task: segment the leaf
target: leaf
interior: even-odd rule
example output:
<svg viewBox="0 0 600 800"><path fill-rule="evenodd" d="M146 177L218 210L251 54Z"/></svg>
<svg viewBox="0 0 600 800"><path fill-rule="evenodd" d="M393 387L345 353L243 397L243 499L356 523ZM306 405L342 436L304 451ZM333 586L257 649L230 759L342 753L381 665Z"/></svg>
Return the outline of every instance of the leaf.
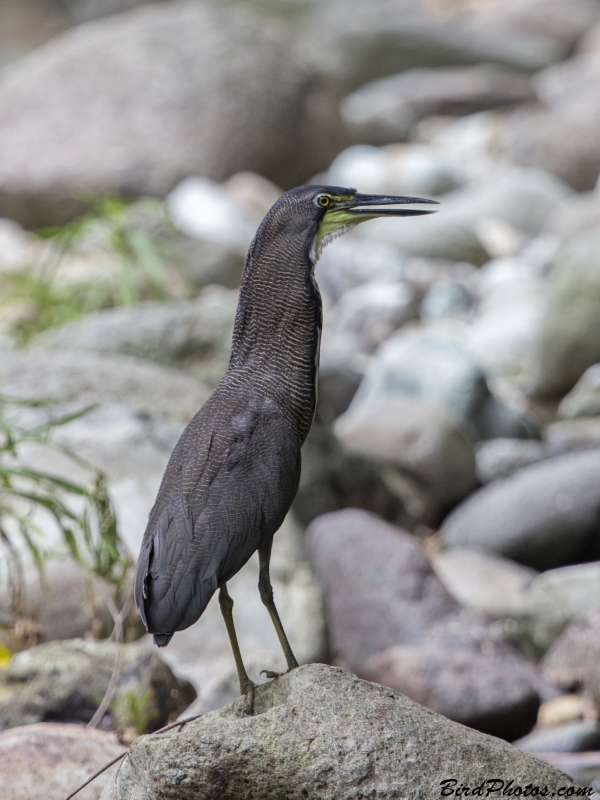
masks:
<svg viewBox="0 0 600 800"><path fill-rule="evenodd" d="M0 646L0 669L6 668L12 659L13 655L11 650L1 645Z"/></svg>

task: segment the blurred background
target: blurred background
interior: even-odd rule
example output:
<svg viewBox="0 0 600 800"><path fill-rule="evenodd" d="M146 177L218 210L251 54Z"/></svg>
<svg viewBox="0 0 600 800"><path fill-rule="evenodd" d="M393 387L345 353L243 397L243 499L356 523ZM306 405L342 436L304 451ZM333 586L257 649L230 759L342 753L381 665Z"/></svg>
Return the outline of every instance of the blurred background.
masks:
<svg viewBox="0 0 600 800"><path fill-rule="evenodd" d="M91 723L70 745L69 782L84 763L85 736L105 738L97 766L145 730L231 702L238 692L233 658L216 602L165 650L152 649L131 603L132 568L163 470L179 434L225 373L243 258L261 217L286 188L312 182L440 199L439 213L431 217L371 221L328 246L316 269L325 312L317 416L303 451L302 483L291 513L275 539L273 574L276 599L299 661L326 661L398 690L444 715L540 754L587 785L600 785L600 93L600 0L162 0L0 0L0 731L0 750L17 746L23 754L43 738L64 735L63 722ZM278 642L256 588L258 565L254 558L230 584L242 651L255 680L260 670L284 668ZM10 781L26 780L12 760Z"/></svg>

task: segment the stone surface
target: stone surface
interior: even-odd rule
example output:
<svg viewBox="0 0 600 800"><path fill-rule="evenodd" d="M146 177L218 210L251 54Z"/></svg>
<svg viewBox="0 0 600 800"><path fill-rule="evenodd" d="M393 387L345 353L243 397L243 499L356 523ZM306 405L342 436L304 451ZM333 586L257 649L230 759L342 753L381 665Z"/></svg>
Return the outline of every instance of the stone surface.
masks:
<svg viewBox="0 0 600 800"><path fill-rule="evenodd" d="M379 219L359 228L357 236L389 242L417 256L465 261L479 266L497 254L487 250L482 243L478 231L482 221L493 219L507 223L523 236L530 237L537 235L548 218L569 193L569 188L555 177L538 170L526 170L505 166L496 172L444 196L442 213L409 220L406 224L390 224L390 220Z"/></svg>
<svg viewBox="0 0 600 800"><path fill-rule="evenodd" d="M600 646L598 634L600 630L600 613L597 609L576 619L566 627L546 654L542 662L542 668L547 679L560 686L570 688L576 687L598 707L600 700ZM595 749L600 749L599 743Z"/></svg>
<svg viewBox="0 0 600 800"><path fill-rule="evenodd" d="M125 727L135 725L129 705L130 696L139 699L143 730L156 730L165 724L170 717L179 715L194 699L196 694L189 681L178 679L156 653L138 644L118 645L114 642L74 639L66 641L46 643L18 653L0 673L0 730L41 722L89 722L100 704L108 687L117 656L118 648L122 648L120 675L114 699L102 720L103 727Z"/></svg>
<svg viewBox="0 0 600 800"><path fill-rule="evenodd" d="M515 746L522 750L532 753L549 752L579 752L600 749L600 726L594 722L579 721L566 724L536 729L524 737L514 742Z"/></svg>
<svg viewBox="0 0 600 800"><path fill-rule="evenodd" d="M456 281L440 281L431 286L423 298L420 308L420 317L424 320L442 319L449 317L460 317L468 313L472 305L472 299L463 285Z"/></svg>
<svg viewBox="0 0 600 800"><path fill-rule="evenodd" d="M395 646L368 659L361 669L362 677L392 688L440 714L475 729L511 741L523 731L528 731L535 722L539 703L539 698L532 683L531 671L523 661L514 655L506 655L502 658L475 653L468 649L449 650L425 644L420 646Z"/></svg>
<svg viewBox="0 0 600 800"><path fill-rule="evenodd" d="M0 782L5 798L12 800L63 800L79 786L119 754L125 754L126 748L119 743L114 733L86 728L80 725L47 722L29 725L4 731L0 735ZM98 800L104 786L111 782L119 766L115 764L77 795L78 800Z"/></svg>
<svg viewBox="0 0 600 800"><path fill-rule="evenodd" d="M449 67L433 69L413 69L366 84L343 99L341 106L341 113L350 137L357 142L380 145L408 139L412 128L420 119L432 115L460 116L499 106L534 100L535 94L529 76L490 65L483 64L471 67Z"/></svg>
<svg viewBox="0 0 600 800"><path fill-rule="evenodd" d="M466 495L476 486L474 452L469 438L452 417L443 410L418 398L396 393L350 409L337 420L334 426L335 435L349 452L361 455L383 465L390 464L415 477L430 498L431 513L436 518L442 510Z"/></svg>
<svg viewBox="0 0 600 800"><path fill-rule="evenodd" d="M292 517L288 517L274 538L271 565L271 574L276 604L295 655L300 663L319 661L326 656L326 635L321 591L303 551L301 531ZM216 594L198 622L184 631L177 632L167 647L159 651L153 648L177 675L188 679L197 690L198 698L184 716L206 712L232 702L239 694L239 683L229 640ZM234 603L233 613L240 646L246 667L255 682L266 680L259 672L264 669L282 671L286 669L285 659L269 615L261 601L258 589L259 559L256 553L239 573L228 582L228 588Z"/></svg>
<svg viewBox="0 0 600 800"><path fill-rule="evenodd" d="M476 463L478 480L484 484L498 479L507 477L518 470L549 458L552 454L544 443L536 440L529 440L506 438L501 437L478 443L476 450Z"/></svg>
<svg viewBox="0 0 600 800"><path fill-rule="evenodd" d="M546 426L544 430L544 438L550 447L559 452L564 451L594 448L600 447L600 416L596 417L557 421Z"/></svg>
<svg viewBox="0 0 600 800"><path fill-rule="evenodd" d="M600 751L595 751L580 753L538 753L537 757L545 761L571 777L579 786L588 787L592 789L597 793L600 786Z"/></svg>
<svg viewBox="0 0 600 800"><path fill-rule="evenodd" d="M510 616L523 602L527 589L536 575L536 571L513 562L481 551L464 548L453 548L442 552L432 558L434 570L446 588L455 599L464 606L492 619L499 619Z"/></svg>
<svg viewBox="0 0 600 800"><path fill-rule="evenodd" d="M323 665L310 665L296 670L257 690L254 717L241 718L242 701L165 734L137 739L114 784L106 787L102 800L140 800L149 794L157 800L168 797L233 800L242 796L273 800L283 797L293 800L308 797L344 800L368 796L376 800L387 798L439 798L441 781L448 780L475 787L492 776L503 783L548 785L549 792L570 784L569 779L551 767L509 745L453 723L392 691L360 680L342 670Z"/></svg>
<svg viewBox="0 0 600 800"><path fill-rule="evenodd" d="M307 531L307 544L310 557L324 590L333 660L367 679L383 682L462 721L498 735L516 738L534 725L539 701L532 669L513 650L492 634L484 620L473 612L462 608L443 586L415 538L369 514L354 508L316 518ZM473 696L470 686L475 668L480 674L477 694Z"/></svg>
<svg viewBox="0 0 600 800"><path fill-rule="evenodd" d="M573 387L588 367L600 360L600 260L598 253L600 234L599 230L593 230L575 237L557 254L551 274L548 300L535 350L532 355L533 369L531 392L535 397L544 398L561 397Z"/></svg>
<svg viewBox="0 0 600 800"><path fill-rule="evenodd" d="M78 408L97 403L116 403L169 420L176 424L187 423L208 398L209 390L203 383L174 369L127 356L85 353L23 352L3 351L0 360L0 385L2 393L9 397L47 401L57 404L76 403Z"/></svg>
<svg viewBox="0 0 600 800"><path fill-rule="evenodd" d="M549 570L536 577L532 582L521 607L515 616L517 625L516 634L525 644L525 649L538 657L546 652L568 624L585 617L588 613L600 610L600 561ZM571 687L572 683L567 682L562 685ZM557 683L558 677L554 676L553 682Z"/></svg>
<svg viewBox="0 0 600 800"><path fill-rule="evenodd" d="M200 174L220 181L243 169L257 171L288 187L325 167L338 148L340 125L336 106L311 69L300 64L282 30L245 9L223 12L206 3L182 2L151 4L74 28L24 59L2 79L0 87L0 215L18 219L30 227L63 221L84 207L72 197L83 189L89 194L164 195L186 176Z"/></svg>
<svg viewBox="0 0 600 800"><path fill-rule="evenodd" d="M478 13L477 7L470 10L461 5L454 10L445 5L407 0L378 0L367 7L359 1L331 0L316 5L303 43L320 68L332 75L345 89L352 89L382 75L389 75L412 67L495 62L527 70L535 70L566 56L575 39L597 18L597 10L592 3L580 2L574 4L573 15L566 13L557 2L529 3L524 11L519 3L495 5L482 4L482 12Z"/></svg>
<svg viewBox="0 0 600 800"><path fill-rule="evenodd" d="M476 492L453 511L445 520L441 530L442 543L447 547L474 547L486 550L538 569L547 569L597 557L600 544L600 450L592 450L587 452L564 455L521 469L508 478L496 481Z"/></svg>
<svg viewBox="0 0 600 800"><path fill-rule="evenodd" d="M587 417L600 416L600 363L591 366L586 370L571 391L562 399L557 412L558 416L564 419L572 419L580 417Z"/></svg>
<svg viewBox="0 0 600 800"><path fill-rule="evenodd" d="M237 302L237 293L220 287L208 287L195 300L173 303L146 303L98 311L60 327L51 329L37 337L35 346L60 351L81 351L111 354L119 353L158 362L185 370L214 387L226 372L229 360L233 324Z"/></svg>

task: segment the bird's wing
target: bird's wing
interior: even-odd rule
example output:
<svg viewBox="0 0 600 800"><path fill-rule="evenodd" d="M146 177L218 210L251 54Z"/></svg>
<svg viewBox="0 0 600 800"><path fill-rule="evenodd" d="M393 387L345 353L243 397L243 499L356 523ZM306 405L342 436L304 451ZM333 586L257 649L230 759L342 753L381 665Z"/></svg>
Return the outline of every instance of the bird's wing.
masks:
<svg viewBox="0 0 600 800"><path fill-rule="evenodd" d="M277 530L289 508L297 489L299 474L299 441L295 431L270 400L262 398L258 402L252 399L228 413L208 413L202 421L201 432L184 433L171 458L142 545L136 583L136 599L147 629L152 632L168 634L188 627L200 616L217 587L235 574L265 539Z"/></svg>

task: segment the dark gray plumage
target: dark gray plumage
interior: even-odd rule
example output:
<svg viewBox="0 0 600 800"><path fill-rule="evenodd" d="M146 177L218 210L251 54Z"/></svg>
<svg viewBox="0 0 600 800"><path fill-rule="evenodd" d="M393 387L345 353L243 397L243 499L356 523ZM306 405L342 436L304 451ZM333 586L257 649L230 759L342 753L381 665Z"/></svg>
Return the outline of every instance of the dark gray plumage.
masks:
<svg viewBox="0 0 600 800"><path fill-rule="evenodd" d="M224 585L258 549L261 562L260 594L273 619L290 667L296 665L273 603L268 568L272 537L282 523L296 493L300 474L300 450L309 430L315 412L319 341L321 326L321 299L314 278L314 264L320 248L331 238L360 221L383 215L414 215L428 211L372 208L393 203L432 202L415 198L382 197L358 194L352 189L323 186L303 186L285 193L265 216L250 247L242 277L229 370L208 401L187 426L171 456L150 516L139 557L135 591L136 601L146 627L160 647L167 644L175 631L186 629L199 618L216 589L221 587L221 604L232 642L243 693L253 688L242 666L231 615L232 602Z"/></svg>

